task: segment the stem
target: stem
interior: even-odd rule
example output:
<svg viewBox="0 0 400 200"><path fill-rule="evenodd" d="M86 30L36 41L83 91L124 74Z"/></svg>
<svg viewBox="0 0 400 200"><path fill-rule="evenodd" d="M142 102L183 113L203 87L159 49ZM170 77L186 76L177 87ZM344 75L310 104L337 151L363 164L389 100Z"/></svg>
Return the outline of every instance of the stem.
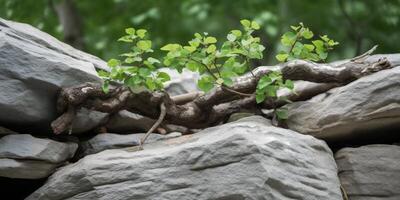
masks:
<svg viewBox="0 0 400 200"><path fill-rule="evenodd" d="M148 137L161 123L165 117L166 115L166 108L163 102L160 106L160 115L158 119L153 125L147 132L144 137L140 139L140 149L143 149L142 145L143 145L145 141Z"/></svg>

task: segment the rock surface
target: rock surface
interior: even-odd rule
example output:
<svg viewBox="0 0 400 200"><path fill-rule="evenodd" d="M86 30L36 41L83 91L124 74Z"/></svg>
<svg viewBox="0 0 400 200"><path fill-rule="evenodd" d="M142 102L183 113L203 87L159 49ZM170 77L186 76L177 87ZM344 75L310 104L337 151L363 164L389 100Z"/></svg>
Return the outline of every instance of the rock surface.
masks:
<svg viewBox="0 0 400 200"><path fill-rule="evenodd" d="M146 134L140 133L142 134L131 134L125 135L109 133L101 133L90 139L81 143L84 155L94 154L107 149L115 149L134 146L138 146L140 139ZM176 133L171 133L167 135L154 134L150 134L145 143L152 143L157 141L180 136L180 133L174 132Z"/></svg>
<svg viewBox="0 0 400 200"><path fill-rule="evenodd" d="M179 73L175 70L167 68L163 68L160 70L169 74L171 78L171 80L166 83L165 84L165 88L168 93L172 96L188 93L193 92L199 91L198 87L197 86L197 81L200 77L198 73L192 72L188 70L183 70L183 73Z"/></svg>
<svg viewBox="0 0 400 200"><path fill-rule="evenodd" d="M338 142L359 137L364 137L365 133L377 132L377 130L385 130L389 129L396 130L400 130L400 66L400 54L393 54L389 55L385 55L391 61L395 68L378 72L374 74L361 78L349 84L342 87L332 89L325 93L318 95L307 101L293 103L287 106L289 109L289 118L287 122L289 128L304 134L309 134L327 141ZM377 55L370 58L377 59L382 55Z"/></svg>
<svg viewBox="0 0 400 200"><path fill-rule="evenodd" d="M63 163L68 159L72 157L77 149L78 145L74 143L64 143L55 141L48 139L42 139L33 137L27 134L13 134L11 135L6 135L0 139L0 176L12 178L37 179L46 177L52 173L56 167Z"/></svg>
<svg viewBox="0 0 400 200"><path fill-rule="evenodd" d="M208 129L193 135L184 136L147 145L143 151L135 152L131 149L108 150L92 155L87 156L75 163L61 168L49 178L45 185L28 197L27 200L92 199L112 199L116 200L131 199L178 199L182 200L189 199L243 200L248 199L305 199L310 200L329 199L336 200L341 198L336 166L331 151L323 141L288 130L269 126L269 120L249 119L244 118L239 121Z"/></svg>
<svg viewBox="0 0 400 200"><path fill-rule="evenodd" d="M396 200L400 199L400 146L394 145L368 145L357 148L344 148L338 151L335 155L339 171L340 180L350 200Z"/></svg>
<svg viewBox="0 0 400 200"><path fill-rule="evenodd" d="M1 70L0 77L0 124L18 128L23 127L27 130L34 131L48 131L50 122L57 117L55 105L58 91L63 87L71 86L87 82L101 82L101 80L97 75L95 68L106 68L106 63L95 57L75 49L61 42L49 35L29 25L25 24L8 21L0 18L0 66Z"/></svg>
<svg viewBox="0 0 400 200"><path fill-rule="evenodd" d="M155 122L155 120L145 117L141 115L130 112L126 110L122 110L117 113L112 115L107 123L106 127L109 132L126 133L131 133L135 131L142 132L149 130L153 125Z"/></svg>

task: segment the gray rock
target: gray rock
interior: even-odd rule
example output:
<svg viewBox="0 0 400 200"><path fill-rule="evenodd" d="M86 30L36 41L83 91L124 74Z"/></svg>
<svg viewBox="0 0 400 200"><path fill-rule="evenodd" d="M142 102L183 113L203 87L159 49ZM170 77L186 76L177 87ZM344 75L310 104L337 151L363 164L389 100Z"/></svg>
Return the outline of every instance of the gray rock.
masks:
<svg viewBox="0 0 400 200"><path fill-rule="evenodd" d="M380 130L390 129L395 130L400 130L400 66L395 68L378 72L374 74L361 78L349 84L342 87L332 89L325 93L316 96L308 101L296 102L287 106L289 109L289 118L287 122L289 128L298 132L311 135L329 141L342 141L350 139L362 138L368 133L376 133ZM400 54L394 54L392 55L384 55L395 65L400 65ZM382 55L372 57L377 60Z"/></svg>
<svg viewBox="0 0 400 200"><path fill-rule="evenodd" d="M83 109L80 109L75 118L72 125L72 133L76 134L81 133L87 132L95 128L101 124L106 122L108 120L109 114L96 111L92 111L85 108L81 108Z"/></svg>
<svg viewBox="0 0 400 200"><path fill-rule="evenodd" d="M12 178L17 178L34 179L47 177L58 166L73 156L78 147L78 145L74 143L64 143L46 139L35 138L27 134L13 134L11 135L6 135L0 139L0 176Z"/></svg>
<svg viewBox="0 0 400 200"><path fill-rule="evenodd" d="M268 120L261 121L257 120L228 123L219 127L210 128L198 133L145 145L145 150L137 152L132 149L108 150L95 154L87 156L75 163L62 168L52 175L44 185L28 197L27 200L94 199L112 199L116 200L131 199L178 199L182 200L191 199L300 199L314 200L329 199L336 200L341 198L336 166L331 152L326 143L313 137L300 134L289 130L268 126Z"/></svg>
<svg viewBox="0 0 400 200"><path fill-rule="evenodd" d="M49 35L29 25L8 21L0 18L0 67L1 71L0 76L0 123L6 124L10 127L30 127L33 131L50 130L49 123L57 117L55 105L58 92L62 87L66 87L88 82L101 82L101 80L97 75L95 68L105 68L106 64L98 58L82 52L71 47L61 42Z"/></svg>
<svg viewBox="0 0 400 200"><path fill-rule="evenodd" d="M90 139L81 143L84 155L94 154L107 149L115 149L134 146L138 146L140 139L146 134L131 134L125 135L109 133L101 133ZM166 135L154 134L150 134L145 143L153 143L153 142L169 138L176 137L180 136L182 134L178 134L172 133Z"/></svg>
<svg viewBox="0 0 400 200"><path fill-rule="evenodd" d="M60 164L49 163L44 161L28 160L21 160L4 158L0 158L0 176L3 177L13 178L28 179L39 179L47 177L52 173L55 171L55 170Z"/></svg>
<svg viewBox="0 0 400 200"><path fill-rule="evenodd" d="M179 73L175 70L174 70L167 68L163 68L160 70L169 74L171 78L171 80L166 83L165 84L165 88L168 93L172 96L188 93L192 92L196 92L200 90L198 88L197 85L197 81L200 77L198 73L192 72L188 70L183 70L183 73Z"/></svg>
<svg viewBox="0 0 400 200"><path fill-rule="evenodd" d="M339 171L339 178L350 200L396 200L400 199L400 146L394 145L368 145L357 148L344 148L338 151L335 156Z"/></svg>
<svg viewBox="0 0 400 200"><path fill-rule="evenodd" d="M254 113L240 112L238 113L234 113L230 115L228 120L226 121L229 122L233 122L238 120L244 118L255 115Z"/></svg>
<svg viewBox="0 0 400 200"><path fill-rule="evenodd" d="M155 122L155 120L145 117L141 115L130 112L126 110L123 110L111 116L109 121L107 123L106 127L109 132L125 133L140 132L146 131L150 129L153 125Z"/></svg>

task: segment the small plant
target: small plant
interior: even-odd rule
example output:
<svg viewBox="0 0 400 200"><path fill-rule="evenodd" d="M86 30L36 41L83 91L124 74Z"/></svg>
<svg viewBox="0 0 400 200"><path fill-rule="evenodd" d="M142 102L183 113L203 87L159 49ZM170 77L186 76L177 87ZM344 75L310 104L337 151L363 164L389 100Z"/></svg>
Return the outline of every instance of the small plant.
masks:
<svg viewBox="0 0 400 200"><path fill-rule="evenodd" d="M243 74L253 69L249 66L252 59L262 59L263 55L262 53L265 48L264 46L260 44L260 38L252 36L252 33L260 28L259 24L246 20L241 20L241 24L243 25L243 30L232 30L227 36L227 41L224 41L220 47L217 47L217 39L211 36L207 33L202 34L198 33L194 34L194 39L190 40L186 46L183 46L179 44L168 44L160 49L168 52L164 59L164 65L177 69L180 73L184 67L185 68L198 73L202 76L198 82L198 87L203 91L207 92L216 86L230 87L233 83L233 78Z"/></svg>
<svg viewBox="0 0 400 200"><path fill-rule="evenodd" d="M128 34L118 39L119 41L131 44L131 51L120 55L124 59L111 59L107 62L111 70L110 72L102 71L99 72L99 76L104 79L103 90L107 94L110 81L114 81L119 82L130 88L132 92L139 92L147 89L151 91L160 90L164 89L163 83L171 79L167 73L158 71L156 65L161 62L157 59L149 56L149 54L153 52L151 40L146 39L147 31L144 29L135 30L134 28L128 28L124 31Z"/></svg>
<svg viewBox="0 0 400 200"><path fill-rule="evenodd" d="M244 19L240 21L243 30L234 30L230 31L226 38L226 41L222 41L219 46L217 39L207 33L195 33L193 39L188 41L187 45L175 44L167 44L160 49L167 52L163 60L163 64L180 72L184 69L199 73L201 77L198 81L197 85L203 91L208 92L216 86L221 87L235 94L247 96L252 94L244 94L234 90L230 87L234 84L234 78L249 72L256 78L252 71L251 61L255 59L262 59L265 48L260 42L260 38L252 35L254 31L260 30L260 26L257 22ZM111 70L110 72L100 71L99 75L104 79L103 90L107 94L109 82L114 81L122 83L136 93L144 90L155 91L162 91L164 88L163 84L170 79L169 75L163 72L157 71L156 65L160 64L159 60L148 55L153 52L151 40L147 40L147 31L143 29L126 28L126 35L122 37L118 40L132 45L130 51L121 55L124 59L112 59L107 62ZM281 39L281 44L287 49L279 53L275 58L280 62L284 62L299 59L314 61L325 61L328 55L328 51L332 50L338 43L325 35L318 38L320 39L311 40L315 35L301 23L297 26L291 26L292 31L286 32ZM280 71L271 71L271 72L259 78L255 91L256 103L263 103L267 98L278 98L277 91L282 88L293 90L295 84L290 80L284 80ZM275 113L279 119L287 119L287 111L283 109L276 109Z"/></svg>

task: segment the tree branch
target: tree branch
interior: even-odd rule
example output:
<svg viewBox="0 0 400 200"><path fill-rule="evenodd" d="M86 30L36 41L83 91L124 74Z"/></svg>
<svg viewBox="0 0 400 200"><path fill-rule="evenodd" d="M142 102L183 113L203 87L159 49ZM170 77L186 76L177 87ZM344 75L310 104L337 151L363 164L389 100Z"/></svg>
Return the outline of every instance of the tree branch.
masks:
<svg viewBox="0 0 400 200"><path fill-rule="evenodd" d="M113 113L123 109L152 118L163 117L169 123L180 125L190 128L203 128L217 124L224 120L227 116L244 108L256 108L260 106L268 109L281 106L288 102L274 98L269 99L260 105L255 104L254 95L248 96L236 95L222 87L217 87L207 94L197 93L188 94L172 97L165 93L153 92L132 93L129 89L123 86L115 88L111 88L109 94L104 94L99 85L87 83L82 85L69 88L62 89L57 105L58 110L63 114L57 119L52 124L53 131L57 134L65 131L71 123L75 115L75 110L84 107L108 113ZM248 74L238 78L230 88L241 93L254 93L256 89L256 84L261 77L272 71L279 70L282 72L284 79L298 80L302 80L326 84L315 85L312 87L296 90L299 95L287 94L288 98L293 101L305 99L326 91L330 88L348 83L363 76L392 67L388 60L383 57L377 61L369 62L365 59L361 59L352 60L342 63L320 64L309 61L299 60L291 61L275 67L259 67L254 70L254 75ZM166 114L163 116L162 109L158 109L160 105L164 105Z"/></svg>

